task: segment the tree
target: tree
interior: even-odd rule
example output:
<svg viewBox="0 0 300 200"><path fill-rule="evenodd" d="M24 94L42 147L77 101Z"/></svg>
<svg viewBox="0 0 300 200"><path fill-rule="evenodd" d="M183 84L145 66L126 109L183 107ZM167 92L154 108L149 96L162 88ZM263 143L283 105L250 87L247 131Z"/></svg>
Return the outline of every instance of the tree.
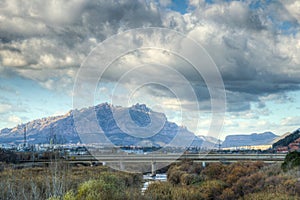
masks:
<svg viewBox="0 0 300 200"><path fill-rule="evenodd" d="M113 199L115 200L120 199L124 199L125 194L126 196L125 189L125 184L123 180L114 175L106 173L103 173L100 177L100 179L94 180L90 180L86 182L85 182L79 186L77 196L76 194L76 199L81 200L109 200Z"/></svg>
<svg viewBox="0 0 300 200"><path fill-rule="evenodd" d="M154 182L156 183L151 183L148 187L144 194L146 197L152 200L171 200L172 198L172 192L173 188L172 184L171 184L167 182Z"/></svg>
<svg viewBox="0 0 300 200"><path fill-rule="evenodd" d="M226 185L223 181L217 180L208 180L210 181L206 181L201 184L199 190L201 194L203 194L204 199L217 199L222 193L226 186Z"/></svg>
<svg viewBox="0 0 300 200"><path fill-rule="evenodd" d="M286 156L283 164L282 165L282 169L285 171L289 170L296 167L300 166L300 152L295 151L293 152L289 152Z"/></svg>
<svg viewBox="0 0 300 200"><path fill-rule="evenodd" d="M217 179L218 180L222 178L223 176L224 178L225 173L225 169L226 169L224 165L220 163L211 163L201 172L204 177L206 177L207 180Z"/></svg>
<svg viewBox="0 0 300 200"><path fill-rule="evenodd" d="M16 163L17 161L17 155L13 152L9 150L1 149L0 147L0 162L12 163Z"/></svg>

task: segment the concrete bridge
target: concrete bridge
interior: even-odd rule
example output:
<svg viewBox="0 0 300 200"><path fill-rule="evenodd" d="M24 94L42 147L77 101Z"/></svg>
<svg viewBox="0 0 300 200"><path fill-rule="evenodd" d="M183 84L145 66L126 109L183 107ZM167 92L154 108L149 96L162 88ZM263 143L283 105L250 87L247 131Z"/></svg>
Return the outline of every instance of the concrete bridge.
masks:
<svg viewBox="0 0 300 200"><path fill-rule="evenodd" d="M120 155L116 154L108 155L98 155L94 156L88 155L77 155L68 157L67 159L69 162L88 161L111 162L120 162L118 161L127 162L153 162L151 161L160 162L171 162L183 160L191 160L195 162L226 162L249 161L260 161L269 163L276 162L283 162L286 154L182 154L173 154L169 153L167 154L142 154L144 155L136 154Z"/></svg>
<svg viewBox="0 0 300 200"><path fill-rule="evenodd" d="M183 160L189 160L200 163L205 167L206 163L217 162L229 163L242 161L246 162L250 162L261 161L267 163L283 162L285 158L286 154L223 154L202 154L204 153L196 154L181 154L171 153L161 154L156 153L152 154L106 154L93 156L89 155L72 155L64 157L65 161L72 164L83 164L90 165L94 163L111 164L115 165L121 170L125 169L124 165L142 163L147 165L151 164L151 171L153 175L155 175L157 167L160 163L168 163L179 162ZM52 162L49 160L36 160L33 162L37 165L46 164ZM28 164L33 161L23 161L23 164Z"/></svg>
<svg viewBox="0 0 300 200"><path fill-rule="evenodd" d="M165 154L113 154L93 155L95 156L89 155L71 155L63 157L64 160L70 163L89 162L97 161L101 163L102 162L150 162L154 161L159 163L160 162L177 162L183 160L191 160L194 162L226 162L249 161L260 161L268 163L279 162L283 162L285 158L286 154L202 154L204 153L196 154L185 154L167 153ZM40 159L35 159L34 162L50 162L50 160ZM34 160L23 160L20 162L31 162Z"/></svg>
<svg viewBox="0 0 300 200"><path fill-rule="evenodd" d="M90 156L77 156L69 158L67 162L73 163L84 162L88 161L89 162L96 162L114 164L119 165L120 171L125 169L124 165L131 163L133 164L136 163L151 163L151 169L152 175L156 174L157 165L161 163L166 163L179 162L183 160L191 160L194 162L198 162L202 163L202 166L205 167L206 163L217 162L229 163L241 161L253 162L257 161L261 161L267 163L283 162L285 158L286 154L182 154L173 154L170 153L166 154L146 154L141 155L137 154L119 155L118 154L114 155L99 155L94 157Z"/></svg>

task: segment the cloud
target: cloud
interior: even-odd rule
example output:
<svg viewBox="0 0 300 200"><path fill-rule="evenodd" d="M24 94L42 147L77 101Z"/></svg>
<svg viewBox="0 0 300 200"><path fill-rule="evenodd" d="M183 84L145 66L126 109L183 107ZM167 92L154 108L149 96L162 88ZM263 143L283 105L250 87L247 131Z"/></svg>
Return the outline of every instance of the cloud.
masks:
<svg viewBox="0 0 300 200"><path fill-rule="evenodd" d="M281 125L284 126L300 126L300 116L291 116L293 117L288 117L281 120Z"/></svg>
<svg viewBox="0 0 300 200"><path fill-rule="evenodd" d="M0 85L0 89L1 93L4 92L6 93L17 94L17 92L13 87L6 85Z"/></svg>
<svg viewBox="0 0 300 200"><path fill-rule="evenodd" d="M97 44L113 34L131 28L147 26L160 26L161 22L160 15L156 6L152 3L148 4L142 1L118 1L110 2L102 0L96 1L84 1L80 0L62 1L51 0L46 2L42 2L33 0L29 1L7 1L1 1L0 16L0 70L5 74L13 74L34 80L43 86L48 89L58 90L63 86L67 86L72 87L74 77L81 63L88 54Z"/></svg>
<svg viewBox="0 0 300 200"><path fill-rule="evenodd" d="M12 105L8 104L0 104L0 114L4 114L10 112L12 108Z"/></svg>
<svg viewBox="0 0 300 200"><path fill-rule="evenodd" d="M173 2L170 0L159 0L160 5L164 7L168 6Z"/></svg>
<svg viewBox="0 0 300 200"><path fill-rule="evenodd" d="M13 115L8 117L8 121L14 124L18 124L22 122L22 119L17 116Z"/></svg>
<svg viewBox="0 0 300 200"><path fill-rule="evenodd" d="M209 4L202 0L189 0L189 12L184 14L166 8L170 5L171 1L162 0L159 5L154 1L131 1L121 0L107 1L103 0L93 1L74 0L68 1L60 1L52 0L45 2L34 0L29 1L7 0L1 2L0 11L0 66L1 76L11 74L34 80L47 89L57 91L71 91L77 71L87 55L98 43L115 34L132 28L143 27L165 27L180 31L201 44L209 53L218 67L222 75L226 89L229 112L243 112L251 109L251 103L255 102L261 105L271 96L278 98L285 96L286 92L299 90L300 80L300 42L299 25L294 19L299 19L297 7L299 1L288 1L261 3L261 8L253 8L250 1L215 1ZM157 61L164 62L185 76L192 84L202 109L210 110L209 94L202 78L192 70L188 63L164 52L149 51L126 55L117 67L109 69L103 78L109 83L118 81L124 71L121 64L136 65L150 61ZM142 74L131 78L124 87L134 87L150 76L174 81L172 87L177 88L185 103L184 108L188 109L190 104L194 103L189 93L184 87L178 85L170 73L161 77L162 71L150 68ZM162 87L152 86L143 91L159 97L165 96L167 103L171 95ZM284 24L291 24L285 28Z"/></svg>
<svg viewBox="0 0 300 200"><path fill-rule="evenodd" d="M296 0L280 0L280 1L285 8L287 9L288 13L294 17L298 22L299 24L300 20L300 2Z"/></svg>
<svg viewBox="0 0 300 200"><path fill-rule="evenodd" d="M278 93L276 94L271 94L264 96L260 97L260 100L262 103L268 101L272 101L278 104L282 104L292 102L296 101L295 100L293 96L288 96L288 95L283 93L283 94Z"/></svg>
<svg viewBox="0 0 300 200"><path fill-rule="evenodd" d="M235 94L235 100L242 103L254 101L259 101L258 97L273 94L283 95L288 91L299 90L300 78L299 64L300 46L298 45L300 37L297 31L296 35L282 34L277 27L279 22L273 22L268 19L268 14L272 13L272 10L281 6L272 2L267 6L268 12L263 12L259 9L250 10L246 2L237 1L227 2L220 2L202 7L197 8L190 16L199 20L193 28L188 33L191 37L200 42L210 54L221 71L230 101L230 95ZM233 17L240 14L243 17ZM287 17L283 20L293 20ZM248 107L240 107L243 109Z"/></svg>

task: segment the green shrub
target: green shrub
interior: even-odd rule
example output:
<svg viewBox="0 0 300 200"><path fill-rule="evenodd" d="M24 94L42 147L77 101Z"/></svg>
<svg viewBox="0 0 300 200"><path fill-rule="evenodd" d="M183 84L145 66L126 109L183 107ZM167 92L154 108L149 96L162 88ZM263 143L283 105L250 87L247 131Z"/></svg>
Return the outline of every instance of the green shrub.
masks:
<svg viewBox="0 0 300 200"><path fill-rule="evenodd" d="M300 152L295 151L293 152L289 152L286 156L283 164L282 165L282 169L285 171L289 170L296 167L300 167Z"/></svg>
<svg viewBox="0 0 300 200"><path fill-rule="evenodd" d="M63 200L76 200L75 194L71 191L69 191L64 195Z"/></svg>
<svg viewBox="0 0 300 200"><path fill-rule="evenodd" d="M210 180L203 182L200 186L200 193L203 194L204 198L207 199L215 199L222 194L223 190L225 189L226 185L223 181L217 180Z"/></svg>
<svg viewBox="0 0 300 200"><path fill-rule="evenodd" d="M172 198L172 192L173 188L172 184L171 184L167 182L154 182L156 183L151 183L148 187L144 194L145 197L150 200L171 200Z"/></svg>
<svg viewBox="0 0 300 200"><path fill-rule="evenodd" d="M112 174L104 173L103 173L100 178L101 179L94 180L90 180L86 182L85 182L79 186L77 196L76 194L76 199L81 200L105 200L120 199L124 199L125 193L125 181Z"/></svg>

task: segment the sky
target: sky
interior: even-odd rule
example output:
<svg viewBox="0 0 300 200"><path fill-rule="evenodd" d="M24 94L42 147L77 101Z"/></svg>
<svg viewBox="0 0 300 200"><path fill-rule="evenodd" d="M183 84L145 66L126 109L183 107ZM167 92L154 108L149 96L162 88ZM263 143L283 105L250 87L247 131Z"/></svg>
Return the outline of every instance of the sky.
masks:
<svg viewBox="0 0 300 200"><path fill-rule="evenodd" d="M226 96L226 109L224 115L222 131L214 134L222 139L227 135L256 133L271 131L279 135L293 131L300 127L300 14L300 2L296 0L261 0L246 0L240 1L222 0L111 0L51 0L47 1L31 0L0 0L0 129L12 127L36 119L63 114L74 108L74 91L82 69L94 50L115 38L133 29L150 27L163 28L186 36L201 46L212 60L222 78ZM154 110L166 113L169 120L185 126L197 134L205 135L212 123L212 95L207 88L206 78L195 74L193 67L184 57L163 49L151 48L130 52L115 59L98 80L97 87L92 93L94 105L105 102L123 106L129 106L136 103L144 103ZM187 90L189 85L181 84L178 77L190 84L193 90ZM167 35L163 35L160 42L167 45ZM199 52L192 52L195 56L199 55L199 60L204 59ZM116 51L107 47L106 55ZM153 78L152 83L144 84L149 77ZM179 40L171 41L173 45L181 44ZM115 44L122 50L123 43ZM141 39L149 36L139 33ZM93 76L92 72L86 76ZM196 104L198 109L192 106Z"/></svg>

